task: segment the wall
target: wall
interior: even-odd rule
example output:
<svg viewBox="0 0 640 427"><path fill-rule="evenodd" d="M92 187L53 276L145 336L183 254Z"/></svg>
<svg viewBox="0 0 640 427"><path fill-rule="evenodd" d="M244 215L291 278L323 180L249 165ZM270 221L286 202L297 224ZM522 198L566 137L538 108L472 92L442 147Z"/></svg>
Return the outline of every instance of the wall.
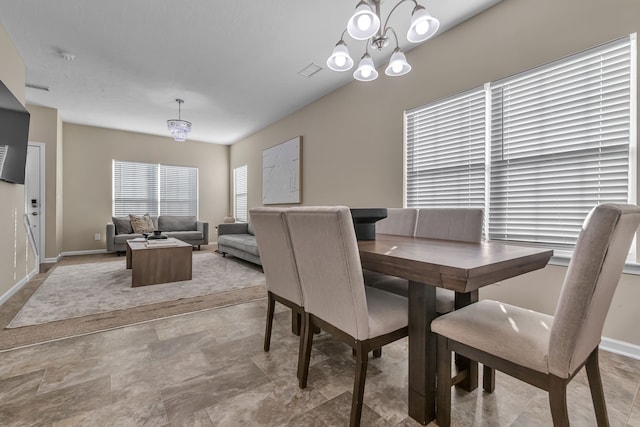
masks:
<svg viewBox="0 0 640 427"><path fill-rule="evenodd" d="M215 225L222 222L229 210L229 146L190 141L179 143L170 138L73 124L63 123L64 141L62 157L64 162L63 175L63 218L62 223L63 235L62 252L69 252L102 249L106 248L105 233L106 223L111 222L112 208L112 160L133 161L199 167L199 219L209 222L211 241L215 241ZM96 233L101 233L101 241L93 240Z"/></svg>
<svg viewBox="0 0 640 427"><path fill-rule="evenodd" d="M22 281L32 272L35 260L29 246L23 221L24 215L24 186L0 181L0 296L11 290L15 285ZM24 105L25 95L25 65L13 43L2 26L0 26L0 75L0 79Z"/></svg>
<svg viewBox="0 0 640 427"><path fill-rule="evenodd" d="M45 167L45 187L46 196L45 201L46 205L45 216L45 258L55 258L60 254L62 246L62 233L59 227L59 221L62 217L61 200L62 187L61 174L61 159L62 135L62 123L57 109L31 105L26 105L31 114L29 136L29 141L44 143L46 156Z"/></svg>
<svg viewBox="0 0 640 427"><path fill-rule="evenodd" d="M230 168L248 164L248 206L252 207L261 205L261 155L263 149L298 135L303 135L302 177L303 187L303 204L343 204L355 207L376 206L400 207L403 203L403 111L484 84L635 32L640 32L640 2L633 0L612 0L605 2L597 0L506 0L487 11L423 44L406 55L414 69L407 76L391 79L383 74L372 83L353 82L241 141L231 146ZM564 267L550 266L545 269L486 289L480 295L520 304L541 311L553 313L565 271ZM640 311L636 308L640 297L640 277L623 275L604 330L604 336L640 345Z"/></svg>

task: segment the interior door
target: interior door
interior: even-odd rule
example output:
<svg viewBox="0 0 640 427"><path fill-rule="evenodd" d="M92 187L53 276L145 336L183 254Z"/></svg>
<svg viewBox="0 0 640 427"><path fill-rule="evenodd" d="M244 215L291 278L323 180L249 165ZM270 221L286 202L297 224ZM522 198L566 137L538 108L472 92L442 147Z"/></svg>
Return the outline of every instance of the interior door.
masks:
<svg viewBox="0 0 640 427"><path fill-rule="evenodd" d="M29 144L28 147L25 174L25 211L35 246L36 253L41 262L44 257L42 249L42 239L41 235L43 216L41 180L42 167L41 162L41 152L44 148L38 145L33 145Z"/></svg>

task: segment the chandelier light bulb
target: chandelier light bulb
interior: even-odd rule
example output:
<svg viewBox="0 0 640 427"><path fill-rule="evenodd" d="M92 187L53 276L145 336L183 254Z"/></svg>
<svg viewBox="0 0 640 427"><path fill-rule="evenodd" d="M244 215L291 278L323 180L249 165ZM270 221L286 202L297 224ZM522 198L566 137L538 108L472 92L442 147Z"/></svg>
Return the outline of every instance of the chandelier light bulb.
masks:
<svg viewBox="0 0 640 427"><path fill-rule="evenodd" d="M358 28L362 31L367 31L371 26L372 25L372 21L371 17L367 14L363 14L359 16L357 20L357 24Z"/></svg>
<svg viewBox="0 0 640 427"><path fill-rule="evenodd" d="M347 27L348 32L351 37L357 40L366 40L373 36L380 29L380 18L376 15L367 1L363 0L358 3L358 4L354 13L348 22Z"/></svg>
<svg viewBox="0 0 640 427"><path fill-rule="evenodd" d="M410 28L407 33L407 40L413 43L420 43L434 36L438 30L440 24L439 20L429 14L423 6L416 6L412 12Z"/></svg>
<svg viewBox="0 0 640 427"><path fill-rule="evenodd" d="M415 27L415 30L417 34L422 35L426 34L429 29L429 23L426 19L422 21L418 22Z"/></svg>
<svg viewBox="0 0 640 427"><path fill-rule="evenodd" d="M360 81L373 81L378 77L378 73L375 68L373 61L368 53L365 53L362 58L357 69L353 74L354 78Z"/></svg>
<svg viewBox="0 0 640 427"><path fill-rule="evenodd" d="M411 67L408 63L404 54L399 48L396 48L393 53L391 57L388 65L385 70L385 74L393 77L397 76L401 76L411 71Z"/></svg>
<svg viewBox="0 0 640 427"><path fill-rule="evenodd" d="M336 71L345 71L349 70L353 67L354 61L350 56L346 45L342 39L336 45L333 50L331 56L327 60L327 65L331 70Z"/></svg>

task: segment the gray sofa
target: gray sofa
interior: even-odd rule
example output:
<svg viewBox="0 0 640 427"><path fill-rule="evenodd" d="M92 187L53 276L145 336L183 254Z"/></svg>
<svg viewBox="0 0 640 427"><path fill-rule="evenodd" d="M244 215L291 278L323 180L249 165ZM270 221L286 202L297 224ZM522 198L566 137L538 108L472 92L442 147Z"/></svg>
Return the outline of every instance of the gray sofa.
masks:
<svg viewBox="0 0 640 427"><path fill-rule="evenodd" d="M208 244L208 223L196 220L194 216L161 216L157 217L151 217L154 227L170 237L173 237L197 247ZM112 217L112 222L106 225L107 252L124 252L126 249L126 240L144 236L133 232L130 222L128 217Z"/></svg>
<svg viewBox="0 0 640 427"><path fill-rule="evenodd" d="M224 223L218 225L217 230L218 235L217 240L218 250L223 256L229 254L256 264L261 265L257 243L250 223Z"/></svg>

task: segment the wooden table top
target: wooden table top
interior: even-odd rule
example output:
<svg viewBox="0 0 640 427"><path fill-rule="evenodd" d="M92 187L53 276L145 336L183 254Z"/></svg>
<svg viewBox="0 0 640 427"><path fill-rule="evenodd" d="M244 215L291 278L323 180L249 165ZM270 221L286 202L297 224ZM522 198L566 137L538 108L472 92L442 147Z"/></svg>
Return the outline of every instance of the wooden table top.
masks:
<svg viewBox="0 0 640 427"><path fill-rule="evenodd" d="M147 245L147 241L143 240L132 239L125 241L131 250L143 250L165 248L193 246L190 244L175 238L168 238L166 239L156 239L153 241L159 241L158 246L151 245Z"/></svg>
<svg viewBox="0 0 640 427"><path fill-rule="evenodd" d="M553 250L512 245L495 242L470 243L392 235L376 234L376 240L358 242L360 255L363 268L461 292L469 292L484 286L531 271L542 268L546 265L553 254Z"/></svg>

